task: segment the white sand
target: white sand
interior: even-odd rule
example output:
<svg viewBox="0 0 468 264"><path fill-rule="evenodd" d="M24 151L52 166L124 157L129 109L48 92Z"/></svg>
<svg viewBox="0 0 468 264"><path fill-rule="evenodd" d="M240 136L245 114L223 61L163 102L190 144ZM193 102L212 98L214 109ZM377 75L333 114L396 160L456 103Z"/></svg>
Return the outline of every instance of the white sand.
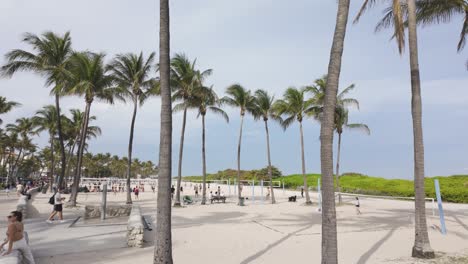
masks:
<svg viewBox="0 0 468 264"><path fill-rule="evenodd" d="M254 204L250 197L245 207L239 207L232 188L231 195L226 204L216 204L203 206L198 202L194 205L173 209L173 254L175 263L221 263L225 264L236 263L319 263L321 246L321 215L317 213L316 194L312 194L314 206L304 206L304 198L295 203L287 203L287 196L301 193L288 191L283 195L283 190L276 190L277 204L272 205L257 196ZM43 221L52 207L46 203L50 194L38 196L35 201L34 219L26 220L26 228L29 233L34 253L39 263L152 263L154 231L145 233L146 247L142 249L130 249L125 247L125 225L115 225L68 228L72 220L83 212L79 209L65 209L65 217L69 220L64 224L47 224ZM414 238L413 216L414 202L402 201L375 199L361 199L361 207L362 215L356 215L354 207L350 204L352 197L345 197L347 204L337 207L338 225L339 263L414 263L410 256ZM427 203L427 215L431 245L438 255L459 253L468 254L468 204L444 204L448 234L444 236L438 230L430 227L440 225L438 216L432 216L431 204ZM148 185L146 192L140 193L140 200L135 202L141 205L145 215L154 219L156 205L155 197ZM99 204L101 194L79 195L80 203ZM116 194L108 193L108 202L125 201L125 193ZM12 208L9 201L0 203L0 212L4 215ZM188 185L184 187L185 194L194 195L193 188ZM244 195L251 195L251 188L244 187ZM4 233L4 221L0 221L2 225L0 232ZM210 185L214 192L217 185ZM255 195L261 194L258 187ZM417 263L439 263L426 261ZM224 193L228 194L227 188L223 188Z"/></svg>

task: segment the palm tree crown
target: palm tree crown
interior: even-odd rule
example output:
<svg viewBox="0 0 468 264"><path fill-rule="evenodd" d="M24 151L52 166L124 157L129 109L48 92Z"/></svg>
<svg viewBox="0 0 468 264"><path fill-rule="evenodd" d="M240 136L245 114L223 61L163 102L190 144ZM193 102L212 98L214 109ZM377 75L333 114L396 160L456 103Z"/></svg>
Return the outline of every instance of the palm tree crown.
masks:
<svg viewBox="0 0 468 264"><path fill-rule="evenodd" d="M0 96L0 114L2 114L6 113L10 111L15 107L17 107L21 105L21 104L18 103L13 101L7 101L7 98L2 96ZM4 123L3 122L3 121L0 117L0 124Z"/></svg>

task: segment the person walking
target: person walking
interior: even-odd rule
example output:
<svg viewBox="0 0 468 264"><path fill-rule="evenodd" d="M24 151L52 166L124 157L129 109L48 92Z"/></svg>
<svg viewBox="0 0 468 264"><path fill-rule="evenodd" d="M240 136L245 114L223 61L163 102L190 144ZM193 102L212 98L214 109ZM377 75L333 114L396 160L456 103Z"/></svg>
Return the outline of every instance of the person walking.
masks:
<svg viewBox="0 0 468 264"><path fill-rule="evenodd" d="M139 198L139 188L137 187L135 187L134 191L135 199L138 200Z"/></svg>
<svg viewBox="0 0 468 264"><path fill-rule="evenodd" d="M194 188L195 193L195 197L198 197L198 185L195 185Z"/></svg>
<svg viewBox="0 0 468 264"><path fill-rule="evenodd" d="M303 199L304 195L304 187L301 187L301 196Z"/></svg>
<svg viewBox="0 0 468 264"><path fill-rule="evenodd" d="M48 223L52 223L52 220L53 222L55 216L58 215L58 216L60 223L63 223L64 222L63 217L63 207L62 203L65 199L66 198L62 198L61 195L62 189L59 188L55 194L54 195L52 200L52 196L51 199L52 201L53 199L53 212L51 213L49 217L46 221Z"/></svg>
<svg viewBox="0 0 468 264"><path fill-rule="evenodd" d="M174 185L172 185L171 190L171 198L173 201L175 190L175 189Z"/></svg>
<svg viewBox="0 0 468 264"><path fill-rule="evenodd" d="M23 263L30 264L35 264L35 262L30 248L24 236L24 226L22 222L22 213L18 211L12 211L8 216L7 236L3 243L0 245L1 255L4 256L9 255L14 250L18 250L22 254L23 258ZM6 244L8 246L5 248Z"/></svg>
<svg viewBox="0 0 468 264"><path fill-rule="evenodd" d="M360 207L360 202L358 197L356 195L355 206L356 210L356 214L359 215L361 214Z"/></svg>

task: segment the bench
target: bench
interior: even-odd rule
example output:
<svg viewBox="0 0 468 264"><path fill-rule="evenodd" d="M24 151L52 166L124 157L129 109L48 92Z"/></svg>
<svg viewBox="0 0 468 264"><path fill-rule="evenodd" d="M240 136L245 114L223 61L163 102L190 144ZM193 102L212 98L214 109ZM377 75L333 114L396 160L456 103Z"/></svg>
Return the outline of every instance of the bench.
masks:
<svg viewBox="0 0 468 264"><path fill-rule="evenodd" d="M3 252L1 252L0 257L0 264L19 264L23 263L23 257L21 253L17 250L13 250L11 253L5 256L2 256ZM25 238L27 243L29 244L29 240L27 232L24 232L24 238Z"/></svg>
<svg viewBox="0 0 468 264"><path fill-rule="evenodd" d="M224 204L226 200L226 197L224 196L213 196L210 200L212 204L215 200L216 201L218 202L222 201Z"/></svg>

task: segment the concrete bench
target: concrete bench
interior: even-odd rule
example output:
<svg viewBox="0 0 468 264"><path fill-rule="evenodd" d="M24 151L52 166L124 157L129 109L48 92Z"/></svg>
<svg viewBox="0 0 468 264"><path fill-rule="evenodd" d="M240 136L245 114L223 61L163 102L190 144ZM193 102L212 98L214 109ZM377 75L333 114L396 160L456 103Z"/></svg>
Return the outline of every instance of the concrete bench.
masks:
<svg viewBox="0 0 468 264"><path fill-rule="evenodd" d="M132 208L129 218L127 228L127 243L128 247L143 247L144 239L143 241L144 235L144 223L143 223L141 211L140 206L136 205L133 205Z"/></svg>
<svg viewBox="0 0 468 264"><path fill-rule="evenodd" d="M13 250L9 255L3 256L0 255L0 264L18 264L22 263L22 257L21 253L17 250Z"/></svg>
<svg viewBox="0 0 468 264"><path fill-rule="evenodd" d="M21 253L17 250L13 250L12 253L9 254L5 256L1 256L2 253L3 255L3 251L0 255L0 264L21 264L23 259L23 257ZM24 232L24 236L26 240L26 241L29 245L29 238L27 232Z"/></svg>

